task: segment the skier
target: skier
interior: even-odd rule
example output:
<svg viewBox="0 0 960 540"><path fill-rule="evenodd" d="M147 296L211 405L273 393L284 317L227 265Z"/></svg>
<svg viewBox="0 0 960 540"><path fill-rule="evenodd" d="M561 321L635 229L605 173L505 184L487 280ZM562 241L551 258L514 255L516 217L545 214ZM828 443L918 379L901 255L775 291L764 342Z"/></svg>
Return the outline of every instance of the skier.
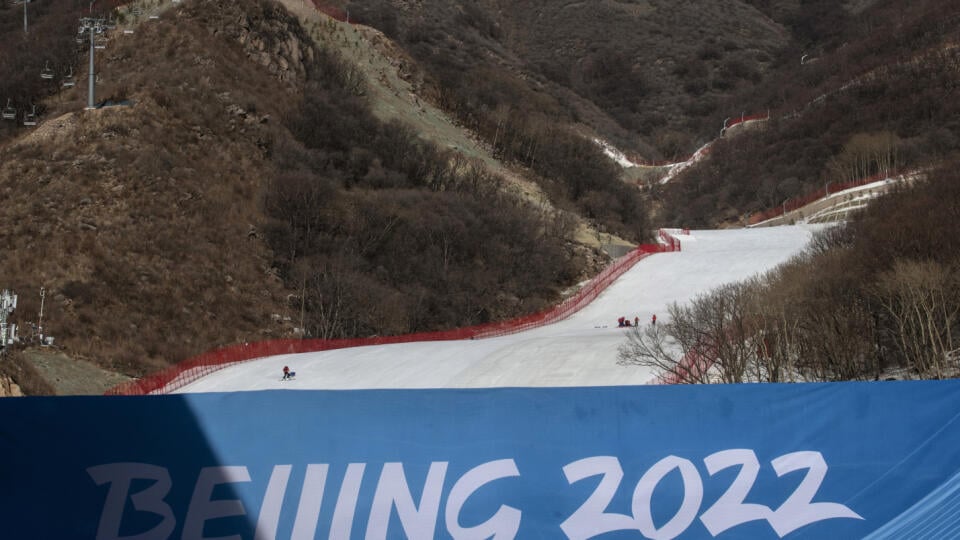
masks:
<svg viewBox="0 0 960 540"><path fill-rule="evenodd" d="M657 320L656 314L653 314L652 317L651 321L651 325L656 325L656 318Z"/></svg>
<svg viewBox="0 0 960 540"><path fill-rule="evenodd" d="M286 380L290 379L290 370L288 366L284 366L283 369L283 376L282 380Z"/></svg>
<svg viewBox="0 0 960 540"><path fill-rule="evenodd" d="M637 316L635 316L634 322L634 326L637 327L639 326L639 317Z"/></svg>
<svg viewBox="0 0 960 540"><path fill-rule="evenodd" d="M621 316L621 317L618 318L618 327L624 327L624 324L625 318Z"/></svg>

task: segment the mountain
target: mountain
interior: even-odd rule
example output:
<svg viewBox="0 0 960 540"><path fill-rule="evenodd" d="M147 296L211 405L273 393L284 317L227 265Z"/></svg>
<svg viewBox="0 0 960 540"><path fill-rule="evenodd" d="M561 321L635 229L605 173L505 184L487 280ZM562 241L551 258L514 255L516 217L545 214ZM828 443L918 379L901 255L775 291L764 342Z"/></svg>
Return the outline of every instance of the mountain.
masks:
<svg viewBox="0 0 960 540"><path fill-rule="evenodd" d="M697 227L742 224L752 214L781 204L785 200L840 183L881 174L925 170L952 159L960 148L960 112L954 95L960 80L960 50L956 45L960 32L960 10L954 2L930 1L909 4L909 9L900 1L852 3L856 10L839 19L835 26L807 24L824 28L812 34L818 39L792 51L794 61L777 66L764 81L740 95L739 101L751 104L749 112L769 115L769 121L717 141L708 158L687 170L661 194L665 203L664 221Z"/></svg>
<svg viewBox="0 0 960 540"><path fill-rule="evenodd" d="M442 1L394 2L341 2L355 21L375 26L397 41L426 69L430 89L468 124L483 129L488 117L528 111L533 106L546 118L577 125L649 160L680 155L708 132L705 119L720 114L717 107L738 89L759 82L790 38L787 28L745 1L672 2L657 0L605 0L596 2L496 1Z"/></svg>
<svg viewBox="0 0 960 540"><path fill-rule="evenodd" d="M280 4L253 1L199 0L135 12L136 5L119 9L105 50L97 52L98 93L105 105L85 111L86 88L61 89L56 81L43 101L42 125L29 129L5 122L0 152L0 186L8 203L2 207L4 257L0 261L5 287L20 292L21 301L11 321L19 324L24 339L36 339L35 321L42 299L33 291L46 290L42 328L67 355L136 377L220 345L280 337L343 337L424 331L485 322L536 311L548 305L605 260L600 253L573 240L578 222L568 210L539 202L475 158L421 138L407 125L375 115L365 74L341 54L351 28L326 20L303 25ZM86 74L79 60L75 68L81 81ZM18 371L30 368L21 358ZM73 44L73 33L61 37Z"/></svg>
<svg viewBox="0 0 960 540"><path fill-rule="evenodd" d="M30 30L23 34L20 6L0 5L0 106L11 101L16 121L0 121L0 223L2 287L18 291L21 301L13 317L26 341L35 340L43 288L43 332L67 358L135 378L221 345L281 337L335 338L425 332L494 321L534 312L553 304L609 260L608 254L649 239L654 225L731 226L833 178L897 169L926 169L956 154L957 9L947 0L903 1L754 0L545 2L398 0L344 1L193 0L167 3L50 1L29 4ZM770 119L726 134L712 145L709 155L663 186L656 182L662 168L621 169L597 142L613 146L636 160L677 160L716 138L725 118L760 112ZM96 40L97 109L86 110L87 38L76 40L78 18L100 13L111 28ZM31 393L55 392L36 367L19 346L2 369ZM34 111L41 117L36 129L20 125ZM649 182L638 190L631 177Z"/></svg>

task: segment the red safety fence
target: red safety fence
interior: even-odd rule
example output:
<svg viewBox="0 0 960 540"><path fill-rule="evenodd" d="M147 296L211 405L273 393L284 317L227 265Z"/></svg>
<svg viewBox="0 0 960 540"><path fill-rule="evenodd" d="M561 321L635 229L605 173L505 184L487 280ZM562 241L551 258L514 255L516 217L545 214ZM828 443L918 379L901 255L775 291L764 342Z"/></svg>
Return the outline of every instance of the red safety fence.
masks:
<svg viewBox="0 0 960 540"><path fill-rule="evenodd" d="M675 165L692 161L698 154L705 155L710 153L710 142L694 154L686 157L675 160L649 160L638 157L631 160L638 165L655 167ZM739 124L757 120L766 120L770 118L769 112L764 114L746 115L733 119L728 120L724 127L725 131Z"/></svg>
<svg viewBox="0 0 960 540"><path fill-rule="evenodd" d="M349 12L340 8L327 5L320 0L312 0L314 7L319 11L336 20L349 23Z"/></svg>
<svg viewBox="0 0 960 540"><path fill-rule="evenodd" d="M862 179L836 184L831 184L810 193L785 201L782 205L750 216L749 224L754 225L761 222L781 216L787 213L798 209L827 196L832 193L837 193L849 189L880 181L886 178L897 176L897 172L889 172L887 173L879 173Z"/></svg>
<svg viewBox="0 0 960 540"><path fill-rule="evenodd" d="M764 114L746 115L742 115L741 117L732 119L727 122L724 129L729 129L739 124L751 121L760 120L766 120L770 118L769 113Z"/></svg>
<svg viewBox="0 0 960 540"><path fill-rule="evenodd" d="M379 337L344 339L286 339L233 345L207 352L179 363L155 374L121 384L107 391L106 395L140 395L169 393L232 364L271 356L322 351L365 346L430 341L480 339L512 334L539 327L559 321L577 312L596 298L613 282L640 260L652 254L680 250L680 243L668 231L660 231L659 236L664 243L656 245L642 245L615 261L568 299L551 309L515 319L444 331Z"/></svg>
<svg viewBox="0 0 960 540"><path fill-rule="evenodd" d="M679 361L673 371L660 374L649 384L667 385L672 384L690 384L696 382L703 381L707 373L713 365L715 355L705 355L696 348L687 352L683 358Z"/></svg>

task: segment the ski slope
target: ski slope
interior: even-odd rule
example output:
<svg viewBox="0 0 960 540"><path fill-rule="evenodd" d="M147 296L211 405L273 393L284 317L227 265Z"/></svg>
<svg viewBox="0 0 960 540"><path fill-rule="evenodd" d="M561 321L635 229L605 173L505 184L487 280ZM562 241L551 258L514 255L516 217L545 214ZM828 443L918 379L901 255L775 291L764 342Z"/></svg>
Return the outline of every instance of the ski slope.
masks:
<svg viewBox="0 0 960 540"><path fill-rule="evenodd" d="M643 259L582 310L561 322L517 334L488 339L392 344L270 357L239 364L213 373L178 390L185 393L288 389L385 389L586 386L639 385L651 382L656 374L642 367L617 365L617 347L624 342L625 329L617 328L617 317L639 317L641 324L649 324L654 313L660 322L666 322L666 306L674 302L684 302L722 284L738 281L771 269L802 250L819 226L800 225L751 229L694 231L681 237L682 252L656 254ZM295 381L280 381L284 364L297 373Z"/></svg>

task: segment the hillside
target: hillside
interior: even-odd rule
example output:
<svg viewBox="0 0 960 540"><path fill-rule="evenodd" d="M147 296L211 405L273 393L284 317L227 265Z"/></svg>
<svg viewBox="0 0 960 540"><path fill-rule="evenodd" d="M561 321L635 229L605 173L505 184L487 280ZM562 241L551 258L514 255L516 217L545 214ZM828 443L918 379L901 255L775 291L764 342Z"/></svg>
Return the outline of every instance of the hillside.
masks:
<svg viewBox="0 0 960 540"><path fill-rule="evenodd" d="M75 42L76 20L85 10L74 1L50 0L31 10L31 31L23 37L20 10L0 7L0 43L13 60L0 63L0 90L17 108L16 121L0 121L0 186L8 202L0 208L3 286L22 295L14 318L27 344L36 344L41 287L45 290L43 329L62 353L95 379L99 370L136 377L221 345L280 337L362 337L437 330L510 318L550 306L605 263L610 253L649 239L654 223L707 227L741 225L749 216L825 183L899 169L924 170L956 155L957 9L944 0L927 0L904 12L902 1L751 0L672 3L644 0L553 5L543 2L317 1L326 11L349 10L349 23L335 20L298 1L213 0L97 5L116 27L109 31L96 58L98 109L86 111L85 44ZM661 169L623 171L593 139L607 141L636 159L677 159L715 138L724 117L768 110L770 119L716 140L707 157L662 187L653 181ZM14 352L1 371L32 393L62 393L57 377L35 369L58 364ZM36 129L19 126L32 109L41 116ZM653 187L641 192L631 184L639 176ZM76 76L76 87L60 85L69 72ZM878 264L892 269L890 254Z"/></svg>
<svg viewBox="0 0 960 540"><path fill-rule="evenodd" d="M778 66L768 79L740 96L740 101L752 104L752 112L769 112L771 120L758 128L716 141L708 158L686 171L663 192L665 222L704 226L737 225L750 215L781 204L784 200L821 189L826 185L864 178L880 173L905 172L928 168L951 158L960 150L960 114L954 94L960 79L960 49L955 45L960 37L960 11L954 2L930 1L912 4L907 11L899 1L857 3L859 10L843 19L833 29L816 34L809 46L803 63L796 61Z"/></svg>
<svg viewBox="0 0 960 540"><path fill-rule="evenodd" d="M532 105L546 119L575 124L649 160L682 154L700 138L713 131L704 120L719 113L716 107L737 89L758 82L790 37L784 27L746 2L669 2L649 0L554 4L542 1L420 2L339 2L326 0L318 3L348 8L353 20L379 28L406 49L425 69L427 88L466 124L481 128L514 111L528 114ZM496 133L484 136L493 142Z"/></svg>
<svg viewBox="0 0 960 540"><path fill-rule="evenodd" d="M547 305L604 261L602 254L572 241L578 232L577 216L554 206L514 170L501 165L434 108L423 114L436 132L403 124L413 110L381 98L386 91L397 96L397 77L385 69L398 59L380 38L315 16L304 25L283 8L271 3L200 0L134 12L131 6L119 9L106 49L98 53L98 96L111 104L87 112L85 84L58 90L42 101L42 124L33 130L5 126L0 153L0 186L9 202L2 209L4 255L0 262L5 287L20 292L21 300L14 317L25 340L35 339L40 287L46 290L43 329L68 356L135 377L220 345L279 337L348 337L448 328L530 313ZM4 370L34 392L55 392L15 353L13 368ZM384 68L384 81L354 66L361 61Z"/></svg>
<svg viewBox="0 0 960 540"><path fill-rule="evenodd" d="M109 48L100 54L100 95L127 104L82 112L87 89L74 88L48 100L43 125L16 137L1 148L0 184L8 202L3 208L5 258L0 263L6 286L21 292L21 332L27 335L29 317L38 311L40 298L26 292L47 288L46 329L68 353L134 376L220 343L290 334L291 327L285 289L272 268L272 253L256 234L263 217L257 201L268 169L265 143L275 123L287 113L283 101L292 101L298 88L290 81L303 73L303 60L279 47L263 53L258 68L236 41L245 36L234 26L230 41L215 37L198 17L181 17L176 21L153 21L135 26L135 34L112 33Z"/></svg>

